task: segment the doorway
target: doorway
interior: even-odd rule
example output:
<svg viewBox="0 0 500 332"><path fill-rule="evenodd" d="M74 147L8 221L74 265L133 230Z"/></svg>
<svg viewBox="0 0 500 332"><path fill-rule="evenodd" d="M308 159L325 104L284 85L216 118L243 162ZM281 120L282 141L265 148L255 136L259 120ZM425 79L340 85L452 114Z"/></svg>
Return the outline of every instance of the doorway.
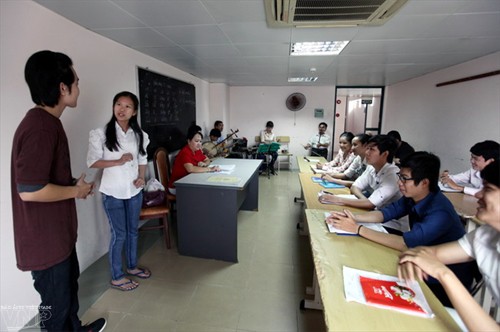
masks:
<svg viewBox="0 0 500 332"><path fill-rule="evenodd" d="M350 131L355 135L360 133L364 133L374 135L380 134L381 130L382 112L382 108L384 97L384 87L368 87L358 86L354 87L344 86L337 86L335 94L334 116L333 131L334 137L332 137L332 155L333 157L338 149L337 142L339 135L345 131Z"/></svg>

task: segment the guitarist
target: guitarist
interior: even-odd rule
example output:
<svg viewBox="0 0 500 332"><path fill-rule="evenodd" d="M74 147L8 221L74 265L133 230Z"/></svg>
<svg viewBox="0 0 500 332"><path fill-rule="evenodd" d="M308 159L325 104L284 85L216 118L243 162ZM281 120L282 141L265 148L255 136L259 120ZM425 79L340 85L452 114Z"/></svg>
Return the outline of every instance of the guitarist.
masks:
<svg viewBox="0 0 500 332"><path fill-rule="evenodd" d="M220 130L219 131L219 137L216 142L218 144L222 143L222 147L224 147L225 143L223 143L224 139L222 134L224 127L224 125L222 121L218 120L217 119L214 123L214 129Z"/></svg>

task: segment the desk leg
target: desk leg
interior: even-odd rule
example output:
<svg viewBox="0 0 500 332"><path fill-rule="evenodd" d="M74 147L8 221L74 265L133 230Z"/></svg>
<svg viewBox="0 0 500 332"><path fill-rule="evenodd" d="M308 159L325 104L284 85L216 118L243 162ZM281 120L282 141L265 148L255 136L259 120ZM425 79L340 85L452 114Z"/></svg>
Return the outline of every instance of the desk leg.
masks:
<svg viewBox="0 0 500 332"><path fill-rule="evenodd" d="M313 273L313 286L311 287L307 287L306 290L306 294L310 295L314 295L314 300L309 300L303 299L300 303L300 308L301 310L308 309L323 310L323 306L320 294L320 290L318 284L317 277L315 271Z"/></svg>

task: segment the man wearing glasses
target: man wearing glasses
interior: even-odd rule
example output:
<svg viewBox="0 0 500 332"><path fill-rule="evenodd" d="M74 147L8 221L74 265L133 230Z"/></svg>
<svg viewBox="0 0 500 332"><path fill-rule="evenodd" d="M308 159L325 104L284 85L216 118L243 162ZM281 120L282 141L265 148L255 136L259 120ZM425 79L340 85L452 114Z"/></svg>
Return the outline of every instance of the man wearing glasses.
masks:
<svg viewBox="0 0 500 332"><path fill-rule="evenodd" d="M438 185L439 177L440 161L438 157L427 152L414 152L401 161L401 168L398 174L399 189L404 197L380 210L356 215L347 210L343 212L332 212L326 221L338 228L355 233L367 239L397 250L404 251L417 246L430 246L458 240L466 233L452 204L439 189ZM355 222L382 222L403 217L409 216L410 230L401 235L389 234L375 231L357 224ZM455 264L448 266L468 289L472 282L471 264L469 263ZM437 280L430 278L427 283L444 305L452 306L444 290Z"/></svg>

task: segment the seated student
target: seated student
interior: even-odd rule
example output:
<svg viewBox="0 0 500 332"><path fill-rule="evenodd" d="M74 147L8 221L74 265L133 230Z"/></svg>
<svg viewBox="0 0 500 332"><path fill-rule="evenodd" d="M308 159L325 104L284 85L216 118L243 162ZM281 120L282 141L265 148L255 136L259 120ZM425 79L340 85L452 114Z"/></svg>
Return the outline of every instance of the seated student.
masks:
<svg viewBox="0 0 500 332"><path fill-rule="evenodd" d="M421 245L435 245L457 240L466 233L459 217L451 203L438 188L440 161L438 157L427 152L416 152L401 160L401 169L398 174L400 190L404 197L380 210L354 215L349 211L331 213L328 222L340 229L356 233L362 237L394 249L402 251ZM410 231L405 232L401 235L388 234L370 229L357 224L355 222L382 222L402 217L408 215L410 224ZM466 287L470 287L473 279L472 272L474 266L468 263L450 265L450 267ZM451 306L450 302L439 282L433 279L428 281L428 285L444 305Z"/></svg>
<svg viewBox="0 0 500 332"><path fill-rule="evenodd" d="M347 187L351 187L355 180L366 170L365 155L367 144L371 136L363 133L355 136L352 140L352 151L355 156L355 158L348 168L345 171L336 173L328 173L322 174L322 178L327 181L343 185Z"/></svg>
<svg viewBox="0 0 500 332"><path fill-rule="evenodd" d="M212 159L213 158L219 157L224 155L224 149L220 143L219 146L217 142L219 137L221 137L221 133L220 130L216 129L212 129L210 132L209 137L209 141L203 143L202 146L202 152L208 157Z"/></svg>
<svg viewBox="0 0 500 332"><path fill-rule="evenodd" d="M499 143L489 140L477 143L470 148L471 156L470 160L472 168L464 172L450 176L448 171L444 171L441 176L441 182L445 185L451 188L462 192L469 195L474 195L482 189L482 181L479 173L484 169L484 167L496 160L499 160L500 148Z"/></svg>
<svg viewBox="0 0 500 332"><path fill-rule="evenodd" d="M219 171L220 170L218 166L208 168L210 163L210 159L204 155L201 149L202 134L198 132L196 127L190 127L187 137L187 143L179 152L175 158L172 169L172 173L168 185L168 189L171 194L175 195L176 193L174 182L182 178L190 173L202 173Z"/></svg>
<svg viewBox="0 0 500 332"><path fill-rule="evenodd" d="M352 140L355 136L350 132L343 132L339 138L339 150L335 158L331 161L326 163L322 163L318 162L316 166L318 170L321 169L330 173L337 173L342 172L349 167L356 157L352 151Z"/></svg>
<svg viewBox="0 0 500 332"><path fill-rule="evenodd" d="M395 130L392 130L387 133L388 136L391 137L396 140L398 146L395 152L394 157L394 162L398 167L400 163L401 158L402 159L413 152L415 152L414 148L411 145L404 141L402 141L401 136L399 132Z"/></svg>
<svg viewBox="0 0 500 332"><path fill-rule="evenodd" d="M328 148L330 144L331 140L330 136L326 133L327 125L325 122L321 122L318 127L318 133L312 136L309 141L307 145L304 146L305 149L311 149L311 156L318 156L323 157L327 160L328 152Z"/></svg>
<svg viewBox="0 0 500 332"><path fill-rule="evenodd" d="M216 142L217 144L222 142L224 139L223 134L222 136L224 126L223 122L219 120L216 120L214 123L214 129L215 129L219 130L220 134L220 136L218 137ZM224 147L224 143L222 143L222 147Z"/></svg>
<svg viewBox="0 0 500 332"><path fill-rule="evenodd" d="M398 269L399 278L412 280L416 278L422 280L431 277L436 278L443 286L460 317L469 331L499 331L499 327L493 318L489 316L469 293L445 264L451 264L470 261L475 259L487 287L493 296L497 304L500 303L500 252L499 248L500 240L500 163L495 161L484 168L481 172L484 186L475 196L479 199L476 217L486 224L467 234L457 241L451 242L430 247L418 247L407 251L401 254Z"/></svg>
<svg viewBox="0 0 500 332"><path fill-rule="evenodd" d="M274 133L273 132L274 124L271 120L266 123L266 129L261 131L260 140L261 144L270 144L278 141ZM274 165L278 157L278 153L275 151L270 153L271 157L271 161L269 163L270 172L273 174L277 174L275 172ZM262 163L259 169L260 174L264 173L267 169L267 164ZM266 156L264 153L258 153L256 158L265 160Z"/></svg>
<svg viewBox="0 0 500 332"><path fill-rule="evenodd" d="M368 165L365 171L351 186L351 194L355 195L358 199L343 198L336 195L322 195L319 199L321 203L332 204L338 204L367 209L380 209L399 199L402 195L398 187L398 175L399 168L392 164L393 153L396 147L396 142L391 138L386 135L377 135L369 139L365 155L366 161ZM387 222L384 226L391 232L404 231L408 229L408 222L404 219L402 220L396 220ZM367 191L368 197L363 194Z"/></svg>

